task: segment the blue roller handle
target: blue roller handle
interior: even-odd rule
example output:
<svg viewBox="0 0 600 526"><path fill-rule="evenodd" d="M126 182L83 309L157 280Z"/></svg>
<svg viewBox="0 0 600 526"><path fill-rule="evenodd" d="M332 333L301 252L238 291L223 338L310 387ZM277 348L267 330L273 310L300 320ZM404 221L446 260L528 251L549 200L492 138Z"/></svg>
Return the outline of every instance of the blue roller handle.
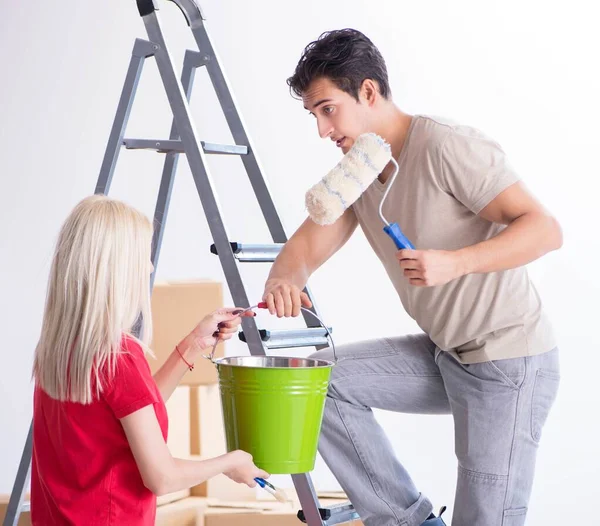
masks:
<svg viewBox="0 0 600 526"><path fill-rule="evenodd" d="M388 236L393 240L398 250L405 249L414 249L414 246L402 232L398 224L396 223L392 223L387 225L383 229Z"/></svg>

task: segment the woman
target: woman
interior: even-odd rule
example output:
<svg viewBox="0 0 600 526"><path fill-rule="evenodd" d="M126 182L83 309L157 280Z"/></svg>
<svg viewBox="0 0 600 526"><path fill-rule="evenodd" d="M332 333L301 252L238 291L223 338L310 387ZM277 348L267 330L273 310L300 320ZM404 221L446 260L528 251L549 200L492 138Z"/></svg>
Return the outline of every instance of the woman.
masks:
<svg viewBox="0 0 600 526"><path fill-rule="evenodd" d="M209 460L197 461L173 458L166 445L168 425L165 403L189 367L219 339L229 340L240 324L240 310L222 309L206 316L176 347L161 369L152 377L146 356L151 335L150 290L152 225L144 215L123 203L103 196L92 196L77 205L62 227L53 259L40 339L35 352L33 375L35 379L31 503L32 523L46 526L56 524L154 525L157 496L188 488L221 473L239 483L255 486L254 478L269 476L253 464L251 456L244 451L234 451ZM132 333L140 314L143 320L142 333L138 340Z"/></svg>

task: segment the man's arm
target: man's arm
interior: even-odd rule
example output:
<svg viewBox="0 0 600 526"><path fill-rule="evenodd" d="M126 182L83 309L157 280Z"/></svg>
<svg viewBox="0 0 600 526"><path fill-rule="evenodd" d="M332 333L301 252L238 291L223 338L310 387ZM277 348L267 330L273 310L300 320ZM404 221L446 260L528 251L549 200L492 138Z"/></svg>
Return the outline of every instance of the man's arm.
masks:
<svg viewBox="0 0 600 526"><path fill-rule="evenodd" d="M515 183L502 192L483 209L479 215L492 222L508 225L502 232L495 237L458 251L464 266L464 273L485 273L505 270L525 265L562 246L562 230L558 222L526 188L522 183Z"/></svg>
<svg viewBox="0 0 600 526"><path fill-rule="evenodd" d="M562 246L562 231L558 222L527 190L522 183L517 182L502 192L478 214L489 221L508 225L503 231L493 238L456 251L428 250L400 250L397 255L406 278L415 286L427 286L440 285L467 274L474 273L485 273L501 271L525 265Z"/></svg>
<svg viewBox="0 0 600 526"><path fill-rule="evenodd" d="M266 283L263 298L267 303L271 314L275 314L279 317L298 316L300 312L300 305L310 306L310 302L302 290L305 286L311 274L316 270L341 248L351 236L359 224L353 211L350 207L334 224L326 226L317 225L308 217L304 222L286 243L273 265Z"/></svg>

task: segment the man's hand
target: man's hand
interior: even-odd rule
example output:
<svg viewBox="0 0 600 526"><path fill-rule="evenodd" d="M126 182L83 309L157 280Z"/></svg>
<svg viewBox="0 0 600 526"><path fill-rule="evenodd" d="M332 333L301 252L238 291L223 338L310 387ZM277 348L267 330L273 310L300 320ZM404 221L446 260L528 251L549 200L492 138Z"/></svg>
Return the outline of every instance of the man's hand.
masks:
<svg viewBox="0 0 600 526"><path fill-rule="evenodd" d="M445 284L465 274L462 259L458 252L453 251L435 250L416 250L404 249L397 252L396 256L403 271L405 276L411 285L422 287L441 285Z"/></svg>
<svg viewBox="0 0 600 526"><path fill-rule="evenodd" d="M263 300L267 303L269 311L272 315L276 314L279 317L295 317L299 315L301 311L301 306L309 308L312 306L307 294L302 292L300 288L286 280L282 279L270 279L266 282Z"/></svg>

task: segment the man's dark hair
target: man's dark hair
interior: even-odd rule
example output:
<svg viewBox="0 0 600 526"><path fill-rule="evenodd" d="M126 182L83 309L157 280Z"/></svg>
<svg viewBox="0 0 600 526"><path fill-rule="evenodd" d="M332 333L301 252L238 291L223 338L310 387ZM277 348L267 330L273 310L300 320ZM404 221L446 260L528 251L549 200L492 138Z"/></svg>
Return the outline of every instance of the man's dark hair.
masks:
<svg viewBox="0 0 600 526"><path fill-rule="evenodd" d="M387 99L391 94L385 62L381 54L374 44L363 34L356 30L348 28L323 33L317 40L310 43L306 47L292 77L287 79L287 83L294 94L301 97L313 80L320 78L328 78L341 90L351 95L358 101L360 87L365 79L371 79L377 82L381 95Z"/></svg>

